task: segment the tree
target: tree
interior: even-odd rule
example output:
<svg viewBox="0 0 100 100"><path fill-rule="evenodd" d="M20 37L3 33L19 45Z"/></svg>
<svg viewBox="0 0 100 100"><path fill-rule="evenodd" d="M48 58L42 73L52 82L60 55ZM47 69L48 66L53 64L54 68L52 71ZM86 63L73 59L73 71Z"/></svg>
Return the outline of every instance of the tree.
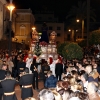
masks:
<svg viewBox="0 0 100 100"><path fill-rule="evenodd" d="M96 30L92 32L91 31L89 38L89 42L91 45L96 44L94 45L100 44L100 30Z"/></svg>
<svg viewBox="0 0 100 100"><path fill-rule="evenodd" d="M83 57L83 52L81 47L76 43L71 43L67 45L66 45L62 51L63 56L64 58L69 60L76 59L82 59Z"/></svg>
<svg viewBox="0 0 100 100"><path fill-rule="evenodd" d="M84 21L87 17L87 3L85 2L79 1L77 6L72 6L72 7L69 12L67 17L65 18L67 19L69 18L74 19L72 18L76 19L75 18L80 20L82 23L82 39L84 35ZM90 18L94 21L95 21L95 18L96 16L94 12L94 9L90 8L90 16L91 14Z"/></svg>
<svg viewBox="0 0 100 100"><path fill-rule="evenodd" d="M69 44L69 42L64 42L66 43L59 44L57 48L57 53L60 55L62 55L62 50L63 50L65 46Z"/></svg>

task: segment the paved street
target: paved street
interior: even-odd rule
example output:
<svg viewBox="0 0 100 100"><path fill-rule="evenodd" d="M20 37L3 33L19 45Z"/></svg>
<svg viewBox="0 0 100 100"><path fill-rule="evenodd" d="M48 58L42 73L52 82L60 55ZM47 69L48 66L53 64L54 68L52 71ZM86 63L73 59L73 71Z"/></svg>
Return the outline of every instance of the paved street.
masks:
<svg viewBox="0 0 100 100"><path fill-rule="evenodd" d="M21 91L19 86L16 86L16 89L15 89L18 100L21 100ZM33 97L37 99L38 93L40 93L36 91L38 90L33 90L34 94ZM43 87L43 82L41 82L43 81L39 82L39 89L41 90Z"/></svg>

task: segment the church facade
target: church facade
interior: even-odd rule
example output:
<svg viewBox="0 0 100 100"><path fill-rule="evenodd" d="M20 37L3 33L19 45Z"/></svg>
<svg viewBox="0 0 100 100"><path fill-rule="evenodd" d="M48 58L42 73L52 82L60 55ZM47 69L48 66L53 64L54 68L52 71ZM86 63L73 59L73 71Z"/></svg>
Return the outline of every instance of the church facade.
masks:
<svg viewBox="0 0 100 100"><path fill-rule="evenodd" d="M32 28L34 25L35 20L33 15L31 9L16 9L15 13L14 14L16 15L13 15L13 25L12 25L14 33L15 34L13 40L14 41L21 43L29 44L31 40L31 38L30 34L32 30Z"/></svg>

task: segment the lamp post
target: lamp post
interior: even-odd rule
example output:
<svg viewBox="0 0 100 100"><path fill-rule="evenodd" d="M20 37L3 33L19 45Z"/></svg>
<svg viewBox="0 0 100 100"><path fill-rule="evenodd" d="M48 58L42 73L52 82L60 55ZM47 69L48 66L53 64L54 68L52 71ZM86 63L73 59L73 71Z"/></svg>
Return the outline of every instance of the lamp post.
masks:
<svg viewBox="0 0 100 100"><path fill-rule="evenodd" d="M82 40L84 37L84 19L82 19ZM80 22L80 20L78 19L75 21Z"/></svg>
<svg viewBox="0 0 100 100"><path fill-rule="evenodd" d="M9 57L11 54L11 42L12 42L11 38L12 26L12 12L15 7L12 3L12 0L10 0L10 2L7 6L7 7L10 12L9 27Z"/></svg>

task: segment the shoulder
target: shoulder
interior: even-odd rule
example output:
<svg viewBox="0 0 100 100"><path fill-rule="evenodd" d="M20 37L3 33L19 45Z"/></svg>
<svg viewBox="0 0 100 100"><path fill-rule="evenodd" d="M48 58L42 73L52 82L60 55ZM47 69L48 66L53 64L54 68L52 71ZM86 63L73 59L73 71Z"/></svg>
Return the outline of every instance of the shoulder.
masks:
<svg viewBox="0 0 100 100"><path fill-rule="evenodd" d="M12 80L16 81L16 79L12 78L6 78L2 80L1 81L1 82L10 80L11 82Z"/></svg>

